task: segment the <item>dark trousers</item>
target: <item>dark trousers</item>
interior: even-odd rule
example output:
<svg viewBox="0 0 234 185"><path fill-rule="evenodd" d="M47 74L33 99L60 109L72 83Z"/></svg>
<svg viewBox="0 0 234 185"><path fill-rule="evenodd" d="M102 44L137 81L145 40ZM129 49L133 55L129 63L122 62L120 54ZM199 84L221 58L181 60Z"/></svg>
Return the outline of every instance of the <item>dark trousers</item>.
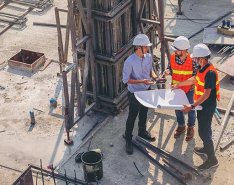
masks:
<svg viewBox="0 0 234 185"><path fill-rule="evenodd" d="M184 113L180 110L175 110L177 121L178 125L181 127L181 126L185 126L185 120ZM190 127L194 127L195 124L196 116L195 110L190 110L188 113L188 121L187 125ZM192 91L187 92L186 95L190 104L193 104L194 102L194 97L193 99L194 93L194 91L190 90Z"/></svg>
<svg viewBox="0 0 234 185"><path fill-rule="evenodd" d="M212 122L212 118L214 114L216 106L211 106L207 107L203 107L203 110L199 111L197 111L198 127L198 132L201 139L202 139L205 151L207 153L208 159L212 160L215 157L214 146L212 138L212 131L211 126Z"/></svg>
<svg viewBox="0 0 234 185"><path fill-rule="evenodd" d="M140 104L136 98L135 99L134 93L132 93L128 92L129 107L129 111L128 116L126 123L126 127L125 134L126 140L131 140L132 136L133 128L134 130L134 124L137 116L138 114L139 120L138 124L139 128L139 132L144 131L146 130L146 126L147 116L148 108Z"/></svg>

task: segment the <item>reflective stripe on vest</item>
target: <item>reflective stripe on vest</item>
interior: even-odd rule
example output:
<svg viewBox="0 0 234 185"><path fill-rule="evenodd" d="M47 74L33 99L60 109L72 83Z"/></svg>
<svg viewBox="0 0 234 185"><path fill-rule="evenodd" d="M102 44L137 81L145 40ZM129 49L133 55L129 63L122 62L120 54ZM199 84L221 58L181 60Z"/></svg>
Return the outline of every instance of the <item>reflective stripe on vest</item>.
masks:
<svg viewBox="0 0 234 185"><path fill-rule="evenodd" d="M204 94L205 78L206 75L208 71L214 71L216 74L216 94L217 100L220 100L220 86L218 76L218 74L216 70L212 64L205 70L205 71L201 73L199 72L197 73L196 78L195 87L194 100L198 100L197 99Z"/></svg>
<svg viewBox="0 0 234 185"><path fill-rule="evenodd" d="M172 84L176 84L182 81L184 81L192 77L193 71L193 65L192 60L189 54L187 56L186 61L182 64L177 64L176 62L176 58L175 53L172 53L171 57L170 55L170 64L172 72ZM186 93L193 87L190 85L188 86L179 87L185 92Z"/></svg>
<svg viewBox="0 0 234 185"><path fill-rule="evenodd" d="M177 74L182 75L180 74L185 75L192 75L193 73L193 71L186 71L176 70L172 69L173 74Z"/></svg>

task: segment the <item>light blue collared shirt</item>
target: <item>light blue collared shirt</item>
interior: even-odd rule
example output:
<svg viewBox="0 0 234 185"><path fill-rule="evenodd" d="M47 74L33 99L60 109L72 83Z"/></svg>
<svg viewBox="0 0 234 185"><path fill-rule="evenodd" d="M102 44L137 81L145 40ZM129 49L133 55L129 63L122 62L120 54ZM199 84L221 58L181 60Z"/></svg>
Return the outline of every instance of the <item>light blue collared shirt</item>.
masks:
<svg viewBox="0 0 234 185"><path fill-rule="evenodd" d="M152 65L152 57L150 53L145 54L143 59L139 57L134 53L135 54L133 54L127 58L124 64L123 71L123 83L127 83L129 79L140 80L146 79L150 80L151 79L150 75L152 70L153 70ZM143 83L140 83L136 84L128 84L128 90L132 93L139 91L147 90L150 86Z"/></svg>

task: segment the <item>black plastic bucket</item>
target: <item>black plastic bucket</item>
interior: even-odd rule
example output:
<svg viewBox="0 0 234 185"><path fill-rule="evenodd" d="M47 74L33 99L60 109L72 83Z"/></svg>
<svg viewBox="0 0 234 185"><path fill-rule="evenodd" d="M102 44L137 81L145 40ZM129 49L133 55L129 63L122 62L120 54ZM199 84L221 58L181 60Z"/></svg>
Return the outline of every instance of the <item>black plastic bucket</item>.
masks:
<svg viewBox="0 0 234 185"><path fill-rule="evenodd" d="M81 159L81 160L83 164L84 177L87 182L95 182L103 177L103 170L102 161L102 157L101 153L100 153L93 151L89 151L82 154Z"/></svg>

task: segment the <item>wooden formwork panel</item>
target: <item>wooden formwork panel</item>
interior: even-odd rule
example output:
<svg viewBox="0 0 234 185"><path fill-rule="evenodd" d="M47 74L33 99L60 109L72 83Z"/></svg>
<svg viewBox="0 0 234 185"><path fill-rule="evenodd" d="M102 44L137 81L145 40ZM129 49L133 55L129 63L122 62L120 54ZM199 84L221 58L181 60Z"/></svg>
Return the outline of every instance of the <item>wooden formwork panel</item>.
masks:
<svg viewBox="0 0 234 185"><path fill-rule="evenodd" d="M149 19L153 18L152 17L152 15L156 15L156 12L153 11L153 5L152 0L146 0L142 15L142 18ZM144 0L136 0L135 3L136 3L135 5L136 13L138 13L141 7L141 2Z"/></svg>
<svg viewBox="0 0 234 185"><path fill-rule="evenodd" d="M94 51L99 54L106 56L111 57L115 56L119 51L123 47L129 43L135 34L134 28L136 27L136 21L134 17L133 16L133 7L131 2L125 9L125 10L120 12L119 14L112 18L111 19L102 17L96 16L93 17L94 21Z"/></svg>
<svg viewBox="0 0 234 185"><path fill-rule="evenodd" d="M106 65L97 61L97 74L98 78L97 83L99 90L98 94L104 96L111 98L114 98L123 92L125 88L125 86L122 81L122 71L124 63L124 58L113 65Z"/></svg>
<svg viewBox="0 0 234 185"><path fill-rule="evenodd" d="M107 61L95 60L96 66L96 75L97 91L97 95L99 95L108 98L113 99L117 97L125 90L125 86L122 81L122 71L125 59L132 53L132 49L131 51L126 52L119 60L114 63L111 63ZM92 86L91 75L89 75L88 85L87 90L92 93Z"/></svg>
<svg viewBox="0 0 234 185"><path fill-rule="evenodd" d="M108 12L114 9L121 3L127 0L93 0L92 8L95 10L103 11L104 12ZM82 0L83 5L86 7L86 0Z"/></svg>

